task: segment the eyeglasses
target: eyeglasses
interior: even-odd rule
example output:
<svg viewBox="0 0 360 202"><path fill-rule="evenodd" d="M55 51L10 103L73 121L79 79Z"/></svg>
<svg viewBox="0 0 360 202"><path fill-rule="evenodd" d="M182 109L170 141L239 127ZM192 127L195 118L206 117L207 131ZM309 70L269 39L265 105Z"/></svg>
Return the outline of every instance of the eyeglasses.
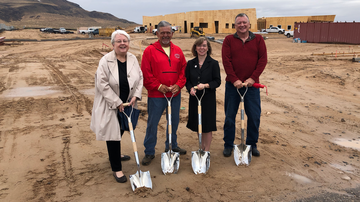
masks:
<svg viewBox="0 0 360 202"><path fill-rule="evenodd" d="M123 41L119 40L117 41L115 41L115 43L119 43L120 45L121 42L126 43L130 42L127 40L121 40Z"/></svg>

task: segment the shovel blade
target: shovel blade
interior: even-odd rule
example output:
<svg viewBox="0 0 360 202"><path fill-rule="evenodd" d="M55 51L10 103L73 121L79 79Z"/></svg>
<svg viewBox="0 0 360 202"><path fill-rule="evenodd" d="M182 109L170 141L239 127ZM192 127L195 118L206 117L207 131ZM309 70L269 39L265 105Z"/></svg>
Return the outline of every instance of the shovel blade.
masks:
<svg viewBox="0 0 360 202"><path fill-rule="evenodd" d="M180 156L179 152L174 152L169 150L168 152L165 152L161 154L161 165L162 171L164 174L165 175L168 173L172 173L176 174L178 171L180 164Z"/></svg>
<svg viewBox="0 0 360 202"><path fill-rule="evenodd" d="M199 173L206 174L210 167L210 152L206 151L207 152L203 151L197 150L199 151L193 151L192 154L192 160L191 158L193 172L196 174L201 174Z"/></svg>
<svg viewBox="0 0 360 202"><path fill-rule="evenodd" d="M251 161L252 155L251 149L251 145L239 144L241 145L234 145L234 159L237 166L242 165L244 165L249 166Z"/></svg>
<svg viewBox="0 0 360 202"><path fill-rule="evenodd" d="M144 172L140 171L140 178L139 176L139 172L137 171L134 175L130 175L129 179L130 179L131 186L133 191L146 188L151 189L152 189L152 183L150 173L149 171Z"/></svg>

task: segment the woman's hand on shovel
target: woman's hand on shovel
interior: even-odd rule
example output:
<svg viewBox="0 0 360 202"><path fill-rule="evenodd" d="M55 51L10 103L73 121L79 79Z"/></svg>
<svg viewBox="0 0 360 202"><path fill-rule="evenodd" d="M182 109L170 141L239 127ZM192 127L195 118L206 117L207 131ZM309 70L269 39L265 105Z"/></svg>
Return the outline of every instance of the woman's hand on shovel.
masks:
<svg viewBox="0 0 360 202"><path fill-rule="evenodd" d="M137 97L135 97L135 96L131 98L131 101L130 101L128 106L130 106L134 107Z"/></svg>
<svg viewBox="0 0 360 202"><path fill-rule="evenodd" d="M195 96L196 90L193 88L191 88L190 93L192 96Z"/></svg>
<svg viewBox="0 0 360 202"><path fill-rule="evenodd" d="M124 111L124 106L125 108L124 103L123 103L119 105L118 108L119 111L122 112Z"/></svg>

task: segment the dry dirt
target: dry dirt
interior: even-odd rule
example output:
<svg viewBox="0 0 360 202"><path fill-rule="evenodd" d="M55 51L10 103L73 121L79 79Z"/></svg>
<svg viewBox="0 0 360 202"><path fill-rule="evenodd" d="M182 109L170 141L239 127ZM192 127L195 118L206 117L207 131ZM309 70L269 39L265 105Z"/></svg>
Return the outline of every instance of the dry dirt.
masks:
<svg viewBox="0 0 360 202"><path fill-rule="evenodd" d="M259 80L268 87L269 96L261 89L262 113L258 147L262 157L253 158L249 167L235 165L233 157L225 158L222 154L223 147L224 95L225 74L221 62L221 44L213 43L213 57L220 62L222 83L217 92L218 105L217 122L218 131L214 133L211 149L211 167L207 175L195 175L191 168L191 152L198 149L197 135L186 128L188 96L184 88L182 92L181 119L178 132L178 144L189 152L181 157L179 173L164 176L161 171L160 156L164 149L166 123L165 114L161 119L158 128L158 143L156 147L156 156L150 166L141 166L141 170L150 171L154 189L134 194L129 183L119 184L114 180L109 164L105 142L95 141L95 134L89 129L94 90L94 75L105 44L110 45L110 39L22 42L6 42L7 45L0 46L0 201L293 201L324 193L333 193L346 194L345 189L358 187L360 180L359 144L360 140L360 63L352 63L349 57L339 56L312 56L311 53L360 52L359 45L295 43L281 35L269 35L266 41L269 63ZM142 111L138 125L135 131L140 158L144 156L142 145L145 133L147 116L147 94L144 88L143 99L139 104ZM59 37L62 35L42 34L37 30L22 30L1 33L8 39L38 39ZM129 133L125 133L122 142L122 153L130 155L132 159L123 163L123 170L126 175L134 174L137 170L135 162ZM157 40L150 34L131 34L132 38L130 51L140 57L140 52L149 44ZM192 59L190 51L194 39L187 38L189 34L180 34L176 33L172 41L182 48L187 59ZM234 143L240 143L240 127L237 127L237 137ZM214 35L217 40L226 35Z"/></svg>

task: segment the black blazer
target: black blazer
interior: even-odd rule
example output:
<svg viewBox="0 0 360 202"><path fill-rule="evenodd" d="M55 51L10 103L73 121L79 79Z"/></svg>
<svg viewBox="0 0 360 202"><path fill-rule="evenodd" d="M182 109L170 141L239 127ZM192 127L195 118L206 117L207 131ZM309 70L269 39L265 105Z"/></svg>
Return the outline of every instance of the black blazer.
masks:
<svg viewBox="0 0 360 202"><path fill-rule="evenodd" d="M220 71L219 63L208 55L205 60L200 70L199 65L198 57L193 58L195 59L190 60L187 62L187 66L185 71L186 81L186 88L190 93L191 88L199 84L200 83L204 83L202 84L208 83L210 88L207 88L204 90L209 91L215 91L216 88L220 86L221 82Z"/></svg>

